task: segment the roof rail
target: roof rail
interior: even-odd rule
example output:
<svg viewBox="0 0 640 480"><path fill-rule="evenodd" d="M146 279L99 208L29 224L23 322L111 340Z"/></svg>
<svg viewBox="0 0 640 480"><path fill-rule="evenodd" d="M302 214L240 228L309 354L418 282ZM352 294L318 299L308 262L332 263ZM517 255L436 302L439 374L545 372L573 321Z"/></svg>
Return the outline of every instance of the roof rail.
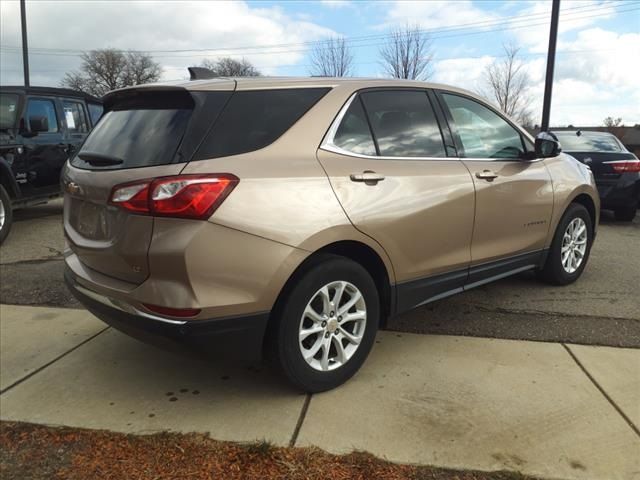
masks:
<svg viewBox="0 0 640 480"><path fill-rule="evenodd" d="M190 80L195 80L210 79L218 77L214 72L207 68L201 67L187 67L190 74Z"/></svg>

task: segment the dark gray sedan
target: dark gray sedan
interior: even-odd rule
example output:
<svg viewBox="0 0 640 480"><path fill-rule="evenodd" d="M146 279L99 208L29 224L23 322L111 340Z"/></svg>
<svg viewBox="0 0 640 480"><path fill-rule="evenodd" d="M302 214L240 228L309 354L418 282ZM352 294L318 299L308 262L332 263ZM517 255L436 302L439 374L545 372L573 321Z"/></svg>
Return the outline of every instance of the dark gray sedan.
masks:
<svg viewBox="0 0 640 480"><path fill-rule="evenodd" d="M622 221L632 221L640 204L640 162L634 154L628 151L622 143L612 134L606 132L578 131L556 131L552 132L560 142L564 152L569 154L590 167L594 174L601 201L602 208L614 211L616 219Z"/></svg>

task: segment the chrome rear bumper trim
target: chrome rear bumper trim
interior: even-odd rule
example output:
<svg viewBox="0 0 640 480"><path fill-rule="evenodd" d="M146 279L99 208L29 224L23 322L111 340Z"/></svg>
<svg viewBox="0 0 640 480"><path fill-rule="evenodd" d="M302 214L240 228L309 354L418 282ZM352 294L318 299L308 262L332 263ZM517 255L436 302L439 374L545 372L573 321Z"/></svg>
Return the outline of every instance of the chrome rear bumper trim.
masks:
<svg viewBox="0 0 640 480"><path fill-rule="evenodd" d="M129 304L103 295L88 289L75 282L74 283L73 288L74 288L84 295L109 307L115 308L123 312L143 317L160 322L175 325L184 325L188 322L184 320L177 320L169 319L153 315L140 310Z"/></svg>

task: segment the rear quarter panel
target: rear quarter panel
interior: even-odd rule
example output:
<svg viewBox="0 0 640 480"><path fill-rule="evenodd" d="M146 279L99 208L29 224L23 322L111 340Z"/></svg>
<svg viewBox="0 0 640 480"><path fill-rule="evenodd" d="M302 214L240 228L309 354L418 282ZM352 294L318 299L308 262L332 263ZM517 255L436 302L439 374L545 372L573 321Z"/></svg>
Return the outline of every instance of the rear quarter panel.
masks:
<svg viewBox="0 0 640 480"><path fill-rule="evenodd" d="M238 155L189 162L182 172L186 174L209 173L231 173L241 179L231 194L214 213L209 222L243 232L304 251L307 255L298 255L299 262L291 261L273 279L274 287L271 291L271 300L263 299L264 305L274 301L280 289L308 254L335 242L349 240L363 243L376 251L386 265L391 282L395 282L390 261L384 249L374 240L358 231L350 222L332 190L328 177L316 157L317 150L326 132L337 113L353 91L351 87L339 86L330 91L283 135L272 144L260 150ZM233 252L234 245L225 245L221 246ZM272 262L268 257L256 261Z"/></svg>

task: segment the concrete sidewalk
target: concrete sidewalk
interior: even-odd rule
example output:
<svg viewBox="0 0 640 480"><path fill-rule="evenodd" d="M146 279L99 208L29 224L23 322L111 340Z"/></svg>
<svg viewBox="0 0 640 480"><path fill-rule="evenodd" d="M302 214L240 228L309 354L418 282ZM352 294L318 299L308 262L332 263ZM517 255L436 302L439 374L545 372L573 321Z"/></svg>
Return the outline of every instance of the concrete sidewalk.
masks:
<svg viewBox="0 0 640 480"><path fill-rule="evenodd" d="M104 429L126 432L149 432L162 430L208 432L215 439L242 441L265 439L281 445L315 445L337 454L359 448L393 461L487 470L509 469L549 478L594 479L640 479L640 350L459 337L380 333L374 350L360 373L340 389L313 396L299 394L263 366L223 365L178 356L144 345L106 327L84 311L1 305L0 310L0 418L8 420Z"/></svg>

